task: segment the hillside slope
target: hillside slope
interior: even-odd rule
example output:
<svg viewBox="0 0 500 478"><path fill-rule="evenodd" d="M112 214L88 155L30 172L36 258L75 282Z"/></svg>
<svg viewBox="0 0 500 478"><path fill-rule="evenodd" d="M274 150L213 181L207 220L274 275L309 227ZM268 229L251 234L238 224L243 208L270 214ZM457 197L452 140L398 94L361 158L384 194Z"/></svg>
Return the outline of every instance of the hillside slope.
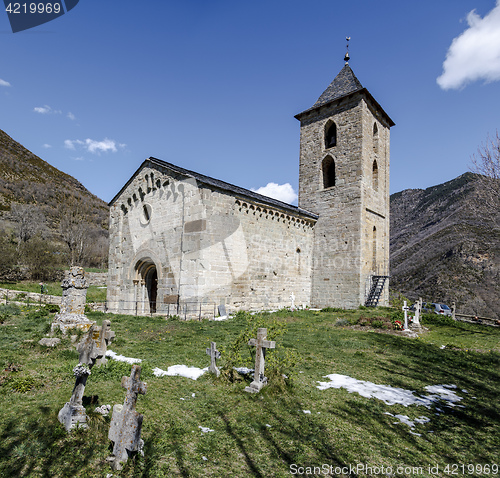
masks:
<svg viewBox="0 0 500 478"><path fill-rule="evenodd" d="M32 215L32 221L39 221L43 239L51 239L60 254L70 254L63 262L72 262L76 256L80 262L85 256L88 263L93 262L103 263L107 257L107 245L109 208L106 203L91 193L73 177L60 171L32 153L0 129L0 231L4 231L4 237L12 237L9 233L19 231L19 225L24 216ZM93 251L83 252L92 245ZM18 233L17 244L21 241Z"/></svg>
<svg viewBox="0 0 500 478"><path fill-rule="evenodd" d="M391 289L397 290L412 299L422 297L428 301L437 301L449 304L455 300L459 312L492 317L500 317L500 234L493 217L489 221L479 220L469 205L476 194L476 177L469 172L451 181L425 189L408 189L390 196L391 215L390 256L391 278Z"/></svg>

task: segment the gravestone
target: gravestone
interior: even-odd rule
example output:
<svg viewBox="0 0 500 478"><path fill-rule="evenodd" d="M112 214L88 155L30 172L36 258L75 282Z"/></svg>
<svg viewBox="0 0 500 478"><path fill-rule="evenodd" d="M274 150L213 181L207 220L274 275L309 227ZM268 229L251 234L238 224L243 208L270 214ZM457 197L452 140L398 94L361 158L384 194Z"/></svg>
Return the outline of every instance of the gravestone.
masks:
<svg viewBox="0 0 500 478"><path fill-rule="evenodd" d="M80 427L87 428L87 416L82 401L87 379L96 360L101 357L102 352L97 345L94 339L94 335L97 327L95 325L91 325L90 329L82 341L78 344L77 349L79 353L79 363L73 370L76 380L70 401L65 404L58 414L58 418L68 431L75 427Z"/></svg>
<svg viewBox="0 0 500 478"><path fill-rule="evenodd" d="M94 339L100 352L101 357L96 360L96 365L100 366L107 363L106 355L107 347L112 341L116 336L115 332L111 330L111 324L109 320L103 320L102 327L97 327L98 331L98 335L96 338L94 333Z"/></svg>
<svg viewBox="0 0 500 478"><path fill-rule="evenodd" d="M211 342L211 347L206 349L206 354L210 356L211 360L211 364L209 368L209 371L219 377L220 373L220 372L216 365L216 359L220 358L221 354L220 353L216 348L216 344L215 342Z"/></svg>
<svg viewBox="0 0 500 478"><path fill-rule="evenodd" d="M83 267L74 266L67 272L65 277L61 284L63 291L61 302L61 308L59 313L55 315L54 320L51 326L51 334L59 327L65 336L68 329L78 328L87 331L94 322L90 321L84 314L88 284L85 278L85 273Z"/></svg>
<svg viewBox="0 0 500 478"><path fill-rule="evenodd" d="M404 330L408 330L408 318L407 313L409 309L409 308L407 305L407 301L404 301L404 305L403 305L402 309L404 312Z"/></svg>
<svg viewBox="0 0 500 478"><path fill-rule="evenodd" d="M292 292L290 296L291 304L291 309L294 310L295 308L295 296L293 292Z"/></svg>
<svg viewBox="0 0 500 478"><path fill-rule="evenodd" d="M245 388L245 391L252 393L258 393L261 389L261 388L267 384L267 378L264 374L265 364L265 353L266 349L271 348L271 349L275 348L275 342L273 341L266 340L267 336L267 328L259 328L257 331L257 339L250 339L248 344L252 346L256 346L255 369L253 382Z"/></svg>
<svg viewBox="0 0 500 478"><path fill-rule="evenodd" d="M112 469L117 470L122 469L122 462L126 462L129 456L133 453L141 450L144 442L140 437L143 419L143 415L140 414L135 410L138 394L146 394L147 388L146 382L140 382L140 377L141 367L133 364L130 378L123 376L121 384L127 391L125 400L123 405L114 405L113 412L108 438L114 443L113 450L114 457L107 459L112 462Z"/></svg>
<svg viewBox="0 0 500 478"><path fill-rule="evenodd" d="M222 304L218 306L218 308L219 316L223 317L227 315L227 313L226 308L224 304Z"/></svg>

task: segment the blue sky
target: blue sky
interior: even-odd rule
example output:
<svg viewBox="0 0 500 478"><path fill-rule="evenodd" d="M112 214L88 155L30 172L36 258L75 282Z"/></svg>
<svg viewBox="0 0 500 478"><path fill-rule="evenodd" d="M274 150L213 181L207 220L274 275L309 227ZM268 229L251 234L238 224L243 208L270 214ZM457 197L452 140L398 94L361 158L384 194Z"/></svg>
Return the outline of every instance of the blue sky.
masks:
<svg viewBox="0 0 500 478"><path fill-rule="evenodd" d="M73 10L53 21L23 32L12 34L6 13L0 10L0 128L47 162L73 176L98 197L109 202L146 158L153 156L251 190L274 183L298 190L299 123L293 116L310 107L344 66L345 36L350 36L350 65L355 74L396 123L391 132L391 193L410 188L424 188L450 180L469 170L471 155L500 127L500 0L401 1L269 0L238 1L232 0L81 0Z"/></svg>

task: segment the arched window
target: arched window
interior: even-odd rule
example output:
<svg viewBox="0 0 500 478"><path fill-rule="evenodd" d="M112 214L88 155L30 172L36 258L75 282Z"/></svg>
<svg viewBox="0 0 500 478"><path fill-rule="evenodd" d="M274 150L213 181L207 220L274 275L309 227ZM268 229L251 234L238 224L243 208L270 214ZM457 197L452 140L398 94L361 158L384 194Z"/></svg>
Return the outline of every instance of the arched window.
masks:
<svg viewBox="0 0 500 478"><path fill-rule="evenodd" d="M336 125L332 120L328 121L325 127L325 148L327 149L336 146L337 142L337 129Z"/></svg>
<svg viewBox="0 0 500 478"><path fill-rule="evenodd" d="M373 161L372 174L372 186L375 191L378 191L378 168L377 161L375 160Z"/></svg>
<svg viewBox="0 0 500 478"><path fill-rule="evenodd" d="M378 154L379 146L379 138L378 127L376 123L374 123L373 128L373 148L374 152Z"/></svg>
<svg viewBox="0 0 500 478"><path fill-rule="evenodd" d="M335 185L336 176L335 167L335 162L331 156L327 156L323 161L322 166L323 186L325 189L331 187Z"/></svg>
<svg viewBox="0 0 500 478"><path fill-rule="evenodd" d="M372 236L372 240L373 246L372 244L373 249L372 256L372 270L374 273L378 271L376 270L377 256L377 235L376 228L377 227L373 226Z"/></svg>

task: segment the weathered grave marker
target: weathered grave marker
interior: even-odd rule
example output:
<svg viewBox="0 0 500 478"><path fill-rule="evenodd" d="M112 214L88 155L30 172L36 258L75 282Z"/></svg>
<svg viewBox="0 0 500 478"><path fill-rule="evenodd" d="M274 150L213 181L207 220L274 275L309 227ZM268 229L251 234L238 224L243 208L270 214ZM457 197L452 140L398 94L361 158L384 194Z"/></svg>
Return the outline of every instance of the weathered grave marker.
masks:
<svg viewBox="0 0 500 478"><path fill-rule="evenodd" d="M291 309L294 310L295 308L295 296L293 292L290 295L291 305Z"/></svg>
<svg viewBox="0 0 500 478"><path fill-rule="evenodd" d="M218 308L219 316L223 317L227 315L227 313L226 308L224 304L222 304L218 306Z"/></svg>
<svg viewBox="0 0 500 478"><path fill-rule="evenodd" d="M91 373L91 368L105 356L107 348L107 344L115 337L115 333L110 329L110 321L104 320L102 328L93 324L83 339L77 346L77 350L79 353L79 363L73 370L76 380L72 395L70 401L65 404L58 414L58 418L68 431L77 426L87 428L86 422L87 418L86 412L82 402L86 384L88 377Z"/></svg>
<svg viewBox="0 0 500 478"><path fill-rule="evenodd" d="M102 356L96 360L96 365L102 365L107 363L106 355L107 347L112 341L116 336L115 332L111 330L111 322L108 320L103 320L102 327L98 328L99 332L96 342Z"/></svg>
<svg viewBox="0 0 500 478"><path fill-rule="evenodd" d="M259 328L257 331L257 339L250 339L248 344L252 346L256 346L254 381L250 385L245 388L245 391L252 393L258 393L261 389L261 388L267 384L267 377L264 376L265 362L265 350L269 348L275 348L275 342L273 341L266 340L267 336L267 328Z"/></svg>
<svg viewBox="0 0 500 478"><path fill-rule="evenodd" d="M87 331L94 322L90 321L84 314L88 284L85 278L85 273L83 267L74 266L67 272L65 277L61 284L63 291L61 302L61 309L59 313L55 315L51 328L52 333L59 327L63 334L65 335L68 329L77 328Z"/></svg>
<svg viewBox="0 0 500 478"><path fill-rule="evenodd" d="M133 365L130 377L123 376L121 386L127 390L126 397L123 405L115 405L113 408L112 418L108 438L114 442L113 451L114 456L109 459L112 463L112 468L119 471L122 467L122 462L126 462L130 454L139 451L142 447L144 442L140 437L143 419L143 415L138 413L135 409L137 400L139 394L146 394L147 390L147 384L140 381L141 366Z"/></svg>
<svg viewBox="0 0 500 478"><path fill-rule="evenodd" d="M209 368L209 371L219 377L220 373L220 372L216 365L216 359L220 358L221 354L220 355L220 351L216 350L216 344L215 342L211 342L211 347L206 349L206 354L210 356L211 360L211 364Z"/></svg>
<svg viewBox="0 0 500 478"><path fill-rule="evenodd" d="M68 431L75 427L80 427L87 428L86 419L87 421L87 415L82 403L83 395L88 377L91 373L91 369L99 355L99 350L93 338L96 326L92 325L84 339L78 344L77 349L79 353L79 364L73 370L76 380L70 401L65 404L63 408L59 411L58 418Z"/></svg>

